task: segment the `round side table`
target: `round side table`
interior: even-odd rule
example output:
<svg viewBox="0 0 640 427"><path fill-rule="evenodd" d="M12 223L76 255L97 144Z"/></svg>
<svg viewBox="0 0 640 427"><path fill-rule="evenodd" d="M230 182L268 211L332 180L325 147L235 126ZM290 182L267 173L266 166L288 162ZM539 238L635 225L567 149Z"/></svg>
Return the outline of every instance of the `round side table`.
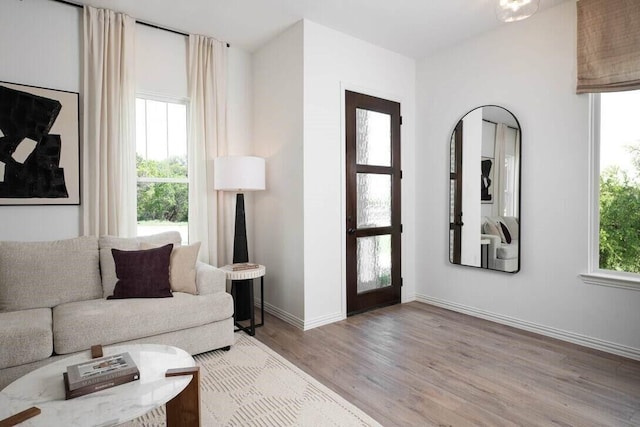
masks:
<svg viewBox="0 0 640 427"><path fill-rule="evenodd" d="M255 323L254 302L254 297L253 284L249 285L250 315L250 322L249 326L243 326L237 321L235 311L234 318L235 332L243 331L252 336L255 336L255 328L259 327L264 325L264 277L266 273L266 267L263 265L258 265L254 268L235 270L233 265L226 265L219 268L225 272L227 280L232 280L231 293L235 302L236 299L237 285L235 281L260 279L261 317L259 325Z"/></svg>

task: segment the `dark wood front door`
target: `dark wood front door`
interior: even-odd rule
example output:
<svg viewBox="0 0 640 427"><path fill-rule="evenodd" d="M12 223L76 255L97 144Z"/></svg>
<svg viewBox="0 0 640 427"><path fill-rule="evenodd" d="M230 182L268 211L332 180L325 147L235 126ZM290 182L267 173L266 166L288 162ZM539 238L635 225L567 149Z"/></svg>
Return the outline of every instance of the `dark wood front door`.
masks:
<svg viewBox="0 0 640 427"><path fill-rule="evenodd" d="M401 298L401 180L400 157L400 104L395 102L353 92L345 91L346 113L346 275L347 285L347 314L350 315L377 307L399 303Z"/></svg>

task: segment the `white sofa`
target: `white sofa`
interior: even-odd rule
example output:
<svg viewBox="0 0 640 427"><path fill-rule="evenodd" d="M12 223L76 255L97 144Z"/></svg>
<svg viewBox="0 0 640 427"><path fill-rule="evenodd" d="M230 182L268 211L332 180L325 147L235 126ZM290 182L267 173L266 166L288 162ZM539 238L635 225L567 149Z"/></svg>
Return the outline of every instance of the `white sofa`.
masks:
<svg viewBox="0 0 640 427"><path fill-rule="evenodd" d="M180 235L176 231L152 236L127 239L110 237L86 237L50 242L0 242L0 389L26 373L61 357L89 349L94 344L109 345L127 343L155 343L175 346L194 354L227 347L233 344L233 299L226 291L226 276L223 271L203 263L196 264L196 280L197 294L173 292L172 297L156 298L106 299L113 291L117 278L109 276L109 264L113 262L111 248L126 250L142 249L146 245L180 244Z"/></svg>
<svg viewBox="0 0 640 427"><path fill-rule="evenodd" d="M487 262L487 268L490 269L508 272L517 272L519 269L519 223L517 218L509 216L503 217L484 217L482 225L483 235L482 233L481 238L489 240ZM506 226L509 232L511 240L509 244L499 230L500 226L500 222ZM493 224L494 228L490 227L489 224Z"/></svg>

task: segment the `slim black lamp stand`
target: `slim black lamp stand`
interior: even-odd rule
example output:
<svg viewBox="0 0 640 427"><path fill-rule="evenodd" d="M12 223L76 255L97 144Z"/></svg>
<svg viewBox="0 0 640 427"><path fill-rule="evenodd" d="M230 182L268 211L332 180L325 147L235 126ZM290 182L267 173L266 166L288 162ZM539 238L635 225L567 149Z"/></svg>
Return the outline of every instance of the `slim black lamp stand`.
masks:
<svg viewBox="0 0 640 427"><path fill-rule="evenodd" d="M233 259L233 263L239 263L248 262L248 249L246 231L245 211L244 202L244 193L237 193L236 200ZM246 280L234 280L231 285L235 287L235 294L234 307L236 315L236 321L249 320L254 302L250 300L250 292L249 287L253 285L253 279Z"/></svg>
<svg viewBox="0 0 640 427"><path fill-rule="evenodd" d="M236 192L236 201L233 252L233 263L245 263L249 262L246 228L244 196L243 192L250 191L259 191L265 189L265 159L253 156L222 156L214 159L214 190ZM232 280L232 294L234 298L234 323L239 321L250 320L252 331L254 326L253 279ZM236 323L236 326L243 330L241 326Z"/></svg>

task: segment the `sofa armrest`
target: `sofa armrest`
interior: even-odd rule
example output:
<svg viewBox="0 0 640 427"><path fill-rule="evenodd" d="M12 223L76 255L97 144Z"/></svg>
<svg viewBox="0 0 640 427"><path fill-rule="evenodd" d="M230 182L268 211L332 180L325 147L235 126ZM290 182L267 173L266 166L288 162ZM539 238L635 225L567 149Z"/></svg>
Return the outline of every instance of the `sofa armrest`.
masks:
<svg viewBox="0 0 640 427"><path fill-rule="evenodd" d="M222 270L205 263L198 261L196 265L196 282L198 294L210 294L220 292L226 292L226 273Z"/></svg>

